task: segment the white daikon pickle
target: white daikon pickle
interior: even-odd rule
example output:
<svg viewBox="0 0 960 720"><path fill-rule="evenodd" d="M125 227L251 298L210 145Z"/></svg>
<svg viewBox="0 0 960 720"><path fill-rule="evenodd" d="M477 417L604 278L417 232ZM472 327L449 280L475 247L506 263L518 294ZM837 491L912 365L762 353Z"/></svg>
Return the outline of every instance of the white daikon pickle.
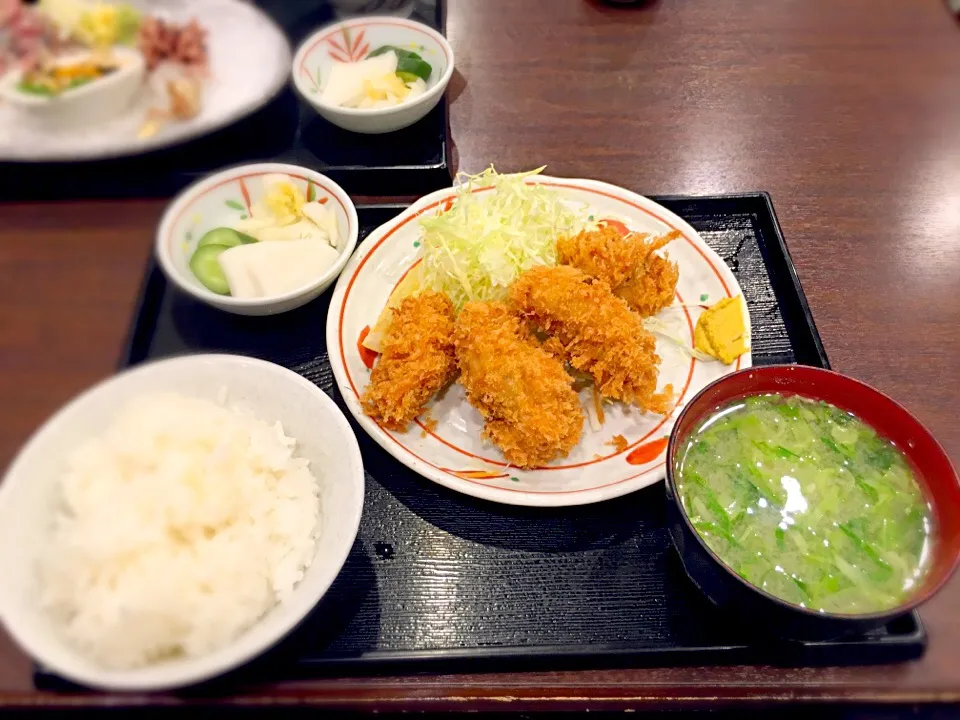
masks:
<svg viewBox="0 0 960 720"><path fill-rule="evenodd" d="M247 295L240 295L235 291L231 278L237 277L243 286L237 289L247 293L250 289L243 278L245 272L250 279L258 296L272 296L287 293L303 286L320 277L337 261L338 253L325 242L314 239L294 239L283 242L263 242L241 245L225 250L218 258L230 285L231 294L236 297L251 297Z"/></svg>
<svg viewBox="0 0 960 720"><path fill-rule="evenodd" d="M327 240L331 246L335 248L339 247L339 235L336 218L335 214L322 203L316 201L303 204L302 211L303 215L319 227L327 236Z"/></svg>
<svg viewBox="0 0 960 720"><path fill-rule="evenodd" d="M248 264L243 254L238 255L230 254L225 250L216 258L227 281L231 296L238 298L257 298L263 295L249 271Z"/></svg>
<svg viewBox="0 0 960 720"><path fill-rule="evenodd" d="M320 98L323 102L335 106L342 106L350 104L358 104L362 99L364 92L364 81L395 73L397 68L397 55L391 51L387 53L353 63L334 62L327 76Z"/></svg>

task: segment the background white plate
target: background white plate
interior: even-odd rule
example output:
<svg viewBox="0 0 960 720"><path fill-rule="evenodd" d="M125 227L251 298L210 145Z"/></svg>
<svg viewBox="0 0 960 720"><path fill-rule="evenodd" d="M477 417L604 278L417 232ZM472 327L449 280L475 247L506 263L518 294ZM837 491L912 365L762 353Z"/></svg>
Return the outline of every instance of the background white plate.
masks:
<svg viewBox="0 0 960 720"><path fill-rule="evenodd" d="M418 215L433 212L457 191L445 188L421 199L399 216L377 229L361 244L339 279L327 318L327 344L332 368L345 402L359 423L382 447L415 472L442 485L475 497L508 504L535 506L564 506L582 504L618 497L663 479L666 441L680 407L708 383L735 370L752 365L750 352L728 367L716 362L693 361L673 344L657 339L661 362L659 387L672 382L679 403L668 417L643 413L639 409L618 404L606 405L606 422L599 432L592 431L585 420L583 439L568 457L543 468L528 470L507 467L498 448L480 439L483 420L467 401L459 383L429 405L427 413L437 426L431 430L420 421L401 433L386 430L364 414L358 400L370 375L357 346L363 328L373 325L394 286L417 259L420 234ZM711 303L742 292L730 269L684 220L644 197L609 184L588 180L539 177L537 181L557 188L568 201L587 204L598 218L608 217L622 220L630 229L660 234L676 227L684 237L668 245L668 253L680 266L677 303ZM661 316L675 315L682 338L691 341L698 310L668 309ZM620 434L630 443L627 449L617 453L610 440ZM585 401L590 397L589 389L580 394Z"/></svg>
<svg viewBox="0 0 960 720"><path fill-rule="evenodd" d="M148 103L146 93L124 114L106 123L64 132L52 132L30 126L15 107L0 103L0 161L63 161L97 159L136 154L177 144L209 133L245 117L271 100L288 80L292 52L284 33L266 14L251 4L240 0L128 0L140 10L180 23L196 18L207 31L210 77L205 88L202 108L198 116L188 121L170 123L152 137L138 140L137 133L143 123Z"/></svg>

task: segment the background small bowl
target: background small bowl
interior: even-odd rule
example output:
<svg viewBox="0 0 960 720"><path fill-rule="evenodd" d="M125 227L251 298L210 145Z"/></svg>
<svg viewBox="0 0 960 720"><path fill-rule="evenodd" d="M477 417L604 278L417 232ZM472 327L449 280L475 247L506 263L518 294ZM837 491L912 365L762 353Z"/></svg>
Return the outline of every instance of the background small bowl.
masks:
<svg viewBox="0 0 960 720"><path fill-rule="evenodd" d="M78 684L105 689L155 691L197 683L239 666L275 644L310 612L329 588L348 557L358 531L364 496L364 470L356 437L344 415L320 388L292 371L266 361L231 355L192 355L150 363L115 376L81 394L46 422L19 453L0 486L0 620L23 650L44 667ZM46 544L57 500L57 487L68 454L83 441L104 431L125 402L149 392L171 391L216 401L222 387L228 389L227 403L242 405L268 424L280 420L286 433L298 441L297 455L308 459L320 481L321 529L314 560L290 596L235 640L205 656L172 660L132 670L104 670L66 643L37 601L36 565L39 552Z"/></svg>
<svg viewBox="0 0 960 720"><path fill-rule="evenodd" d="M866 384L831 371L806 366L786 365L755 367L727 375L703 389L683 410L672 431L668 447L666 488L668 525L672 540L689 577L717 605L727 607L744 617L751 626L781 637L808 640L829 639L878 627L914 608L932 597L948 580L960 560L960 480L943 448L920 422L897 402ZM900 606L880 613L848 615L819 613L785 602L747 582L733 571L707 546L690 522L676 489L676 472L680 454L691 432L715 409L746 396L771 393L794 394L824 401L855 414L904 452L914 468L932 506L936 526L931 567L922 585Z"/></svg>
<svg viewBox="0 0 960 720"><path fill-rule="evenodd" d="M297 308L319 296L332 284L344 267L357 244L359 224L354 204L340 186L316 171L298 166L276 163L261 163L240 166L215 173L183 190L167 208L161 220L156 239L156 256L166 277L184 292L205 303L228 312L244 315L272 315ZM311 282L285 294L260 298L237 298L217 294L204 287L189 268L189 261L198 241L206 231L216 227L227 225L249 215L249 207L263 197L262 177L274 173L286 174L298 185L308 198L327 199L326 205L335 213L340 234L337 261L328 271Z"/></svg>
<svg viewBox="0 0 960 720"><path fill-rule="evenodd" d="M10 70L0 81L0 96L21 112L25 117L24 121L36 124L50 130L68 130L78 126L93 125L110 120L126 111L133 103L143 84L146 71L143 54L134 49L117 45L111 51L121 65L116 71L82 86L68 90L55 97L45 97L23 93L16 88L24 76L21 67ZM85 50L63 55L56 60L57 65L66 65L90 60L91 51Z"/></svg>
<svg viewBox="0 0 960 720"><path fill-rule="evenodd" d="M453 73L454 57L452 48L441 34L422 23L389 16L365 16L326 26L309 37L298 49L293 62L293 80L298 91L325 119L341 128L359 133L374 134L390 132L409 126L424 117L440 100ZM385 44L417 51L433 68L425 94L393 107L365 109L336 107L320 101L321 80L327 76L335 60L349 62L361 60L371 51Z"/></svg>

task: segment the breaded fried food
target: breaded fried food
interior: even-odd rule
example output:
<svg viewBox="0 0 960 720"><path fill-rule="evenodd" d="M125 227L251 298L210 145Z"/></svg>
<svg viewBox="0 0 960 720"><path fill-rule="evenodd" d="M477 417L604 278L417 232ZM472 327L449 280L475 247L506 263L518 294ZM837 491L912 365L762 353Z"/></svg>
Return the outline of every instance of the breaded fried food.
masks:
<svg viewBox="0 0 960 720"><path fill-rule="evenodd" d="M675 296L679 275L678 265L652 252L647 254L643 263L635 272L633 278L616 289L615 294L624 299L632 309L643 317L653 316L672 304ZM663 235L666 240L665 244L673 239ZM645 245L655 245L656 243L645 243Z"/></svg>
<svg viewBox="0 0 960 720"><path fill-rule="evenodd" d="M524 322L503 302L469 302L463 308L456 320L455 343L461 383L466 388L468 400L483 416L486 422L482 435L497 445L511 464L525 468L540 466L567 454L581 440L583 415L578 397L572 389L573 378L565 371L563 363L540 348Z"/></svg>
<svg viewBox="0 0 960 720"><path fill-rule="evenodd" d="M677 265L655 253L682 234L676 230L652 239L648 234L636 233L622 234L611 225L601 225L598 229L559 239L557 243L558 262L563 265L570 265L597 279L605 281L615 294L623 299L643 317L652 316L671 304L675 294L680 272Z"/></svg>
<svg viewBox="0 0 960 720"><path fill-rule="evenodd" d="M382 350L379 360L371 372L370 381L361 398L364 412L389 429L401 431L422 412L432 397L453 380L456 374L456 361L454 345L454 310L451 302L445 294L428 291L405 299L393 310L394 316L382 341Z"/></svg>
<svg viewBox="0 0 960 720"><path fill-rule="evenodd" d="M605 281L613 290L631 280L635 269L641 261L647 235L632 233L625 235L610 225L601 225L597 230L583 231L574 236L562 237L557 241L557 263L564 265L570 265L593 277Z"/></svg>
<svg viewBox="0 0 960 720"><path fill-rule="evenodd" d="M591 374L597 389L604 398L635 404L644 409L660 413L665 412L672 393L669 385L662 394L656 392L660 359L656 353L655 337L643 327L641 318L633 312L624 300L615 296L606 282L594 278L574 267L573 266L538 267L524 272L511 286L509 296L517 310L539 330L550 337L546 345L551 351L562 355L573 368Z"/></svg>

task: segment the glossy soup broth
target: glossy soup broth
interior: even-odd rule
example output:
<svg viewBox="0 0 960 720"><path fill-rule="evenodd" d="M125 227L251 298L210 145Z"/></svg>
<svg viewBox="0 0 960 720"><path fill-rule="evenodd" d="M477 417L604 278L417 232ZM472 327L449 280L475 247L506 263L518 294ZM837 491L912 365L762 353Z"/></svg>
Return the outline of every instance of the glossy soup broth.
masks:
<svg viewBox="0 0 960 720"><path fill-rule="evenodd" d="M928 568L933 519L926 499L903 453L858 418L830 404L798 397L772 394L743 398L716 411L693 432L679 460L677 490L692 524L710 548L745 580L786 601L810 609L842 614L860 614L883 611L898 605L917 588Z"/></svg>

